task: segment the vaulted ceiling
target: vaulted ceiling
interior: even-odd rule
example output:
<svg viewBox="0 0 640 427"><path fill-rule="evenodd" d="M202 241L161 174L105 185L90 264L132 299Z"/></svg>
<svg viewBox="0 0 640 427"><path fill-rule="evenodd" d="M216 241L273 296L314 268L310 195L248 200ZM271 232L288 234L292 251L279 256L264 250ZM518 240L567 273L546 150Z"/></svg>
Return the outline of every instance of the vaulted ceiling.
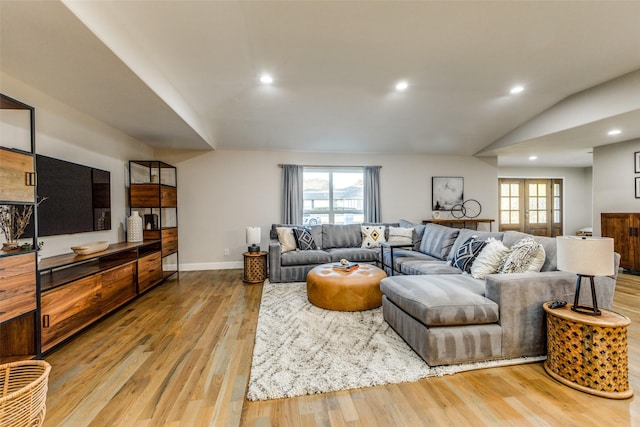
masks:
<svg viewBox="0 0 640 427"><path fill-rule="evenodd" d="M537 154L539 165L586 166L592 161L589 153L594 146L640 138L640 1L615 2L429 1L404 2L248 1L0 1L0 68L6 73L153 146L191 149L284 150L320 152L461 154L498 156L501 165L531 164L526 158ZM262 72L271 74L275 82L265 86L258 81ZM398 81L408 82L405 92L394 89ZM525 89L515 96L508 92L517 84ZM606 135L613 127L623 130L618 136Z"/></svg>

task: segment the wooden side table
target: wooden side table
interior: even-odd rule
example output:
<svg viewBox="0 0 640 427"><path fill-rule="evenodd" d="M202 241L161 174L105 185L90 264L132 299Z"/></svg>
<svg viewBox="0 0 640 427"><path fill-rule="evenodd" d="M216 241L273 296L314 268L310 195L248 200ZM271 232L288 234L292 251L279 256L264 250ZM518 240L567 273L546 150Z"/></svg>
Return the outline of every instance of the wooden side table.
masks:
<svg viewBox="0 0 640 427"><path fill-rule="evenodd" d="M267 251L262 251L260 252L247 252L243 253L244 259L244 276L243 281L246 283L263 283L267 277Z"/></svg>
<svg viewBox="0 0 640 427"><path fill-rule="evenodd" d="M622 399L631 397L633 393L628 380L627 326L631 323L629 317L607 310L602 310L602 315L594 316L578 313L571 310L569 304L565 307L549 309L550 301L542 305L547 314L547 335L548 353L544 368L551 377L568 386L587 393L607 398Z"/></svg>

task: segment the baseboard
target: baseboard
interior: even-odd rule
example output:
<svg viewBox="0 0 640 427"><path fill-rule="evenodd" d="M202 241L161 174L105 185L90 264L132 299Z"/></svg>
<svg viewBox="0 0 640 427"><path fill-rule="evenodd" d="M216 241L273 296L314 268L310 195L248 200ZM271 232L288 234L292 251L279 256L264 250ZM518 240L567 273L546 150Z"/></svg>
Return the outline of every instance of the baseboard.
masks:
<svg viewBox="0 0 640 427"><path fill-rule="evenodd" d="M180 264L180 271L190 271L213 270L236 269L242 269L244 265L242 261L232 261L228 262L221 262L199 263L192 263ZM175 268L175 264L174 266L168 266L171 268Z"/></svg>

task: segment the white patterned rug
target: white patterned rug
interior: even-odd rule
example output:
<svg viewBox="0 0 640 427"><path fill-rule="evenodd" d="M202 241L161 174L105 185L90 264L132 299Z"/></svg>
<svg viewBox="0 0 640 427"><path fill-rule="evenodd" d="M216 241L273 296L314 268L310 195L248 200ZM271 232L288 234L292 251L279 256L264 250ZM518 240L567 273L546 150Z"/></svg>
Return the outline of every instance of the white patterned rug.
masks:
<svg viewBox="0 0 640 427"><path fill-rule="evenodd" d="M265 400L404 382L412 382L430 376L437 376L475 369L540 361L546 357L514 359L499 361L437 367L429 367L383 319L381 308L360 312L342 312L325 310L308 303L305 283L272 284L266 282L263 289L247 396L248 400Z"/></svg>

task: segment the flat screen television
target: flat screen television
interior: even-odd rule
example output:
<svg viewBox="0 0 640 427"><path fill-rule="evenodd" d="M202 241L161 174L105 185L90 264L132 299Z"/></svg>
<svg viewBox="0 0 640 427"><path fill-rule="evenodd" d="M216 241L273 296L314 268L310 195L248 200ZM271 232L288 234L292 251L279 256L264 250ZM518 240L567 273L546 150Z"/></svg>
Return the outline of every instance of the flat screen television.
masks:
<svg viewBox="0 0 640 427"><path fill-rule="evenodd" d="M38 206L38 236L48 236L106 230L111 230L110 191L110 172L37 154L36 161L38 199L43 200ZM25 238L33 235L33 227L28 232L29 236L25 232Z"/></svg>

